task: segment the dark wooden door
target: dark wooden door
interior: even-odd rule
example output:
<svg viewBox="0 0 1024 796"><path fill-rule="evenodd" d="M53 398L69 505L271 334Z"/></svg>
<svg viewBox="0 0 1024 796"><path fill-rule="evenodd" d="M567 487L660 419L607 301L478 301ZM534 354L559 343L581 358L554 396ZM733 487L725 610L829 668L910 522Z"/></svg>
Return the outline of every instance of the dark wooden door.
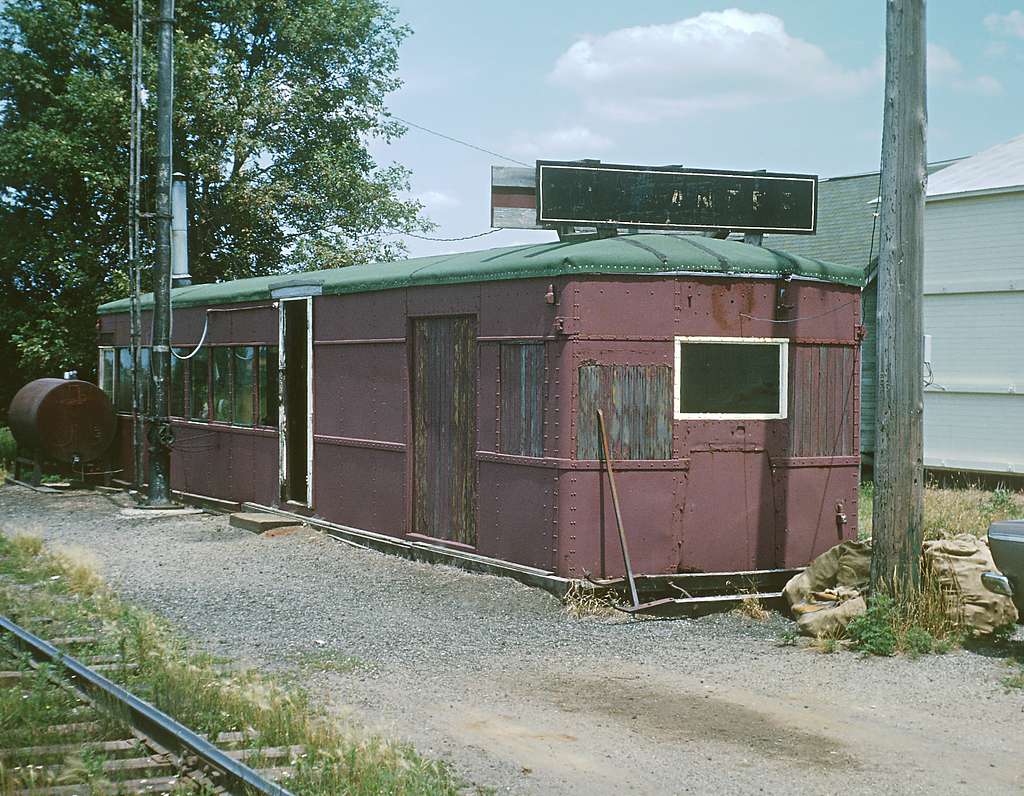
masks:
<svg viewBox="0 0 1024 796"><path fill-rule="evenodd" d="M477 539L476 508L477 504L476 431L477 376L476 319L470 316L417 319L413 321L412 394L413 468L413 532L475 547Z"/></svg>

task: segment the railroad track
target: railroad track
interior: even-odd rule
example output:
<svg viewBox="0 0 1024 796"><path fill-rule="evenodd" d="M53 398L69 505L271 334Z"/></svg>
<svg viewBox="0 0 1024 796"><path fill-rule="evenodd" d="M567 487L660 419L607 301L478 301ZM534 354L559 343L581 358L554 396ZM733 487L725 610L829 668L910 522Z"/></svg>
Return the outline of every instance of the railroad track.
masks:
<svg viewBox="0 0 1024 796"><path fill-rule="evenodd" d="M80 661L57 648L96 640L84 636L46 641L0 615L0 640L13 660L27 660L29 669L0 671L0 688L22 689L25 699L43 697L45 701L70 700L62 715L74 721L43 727L44 737L57 742L0 750L0 791L6 796L84 796L91 794L120 794L185 793L291 796L290 792L274 781L293 773L292 762L305 751L299 746L263 748L253 736L241 732L223 733L212 740L197 734L107 678L102 671L128 670L134 665L115 656L99 656ZM52 689L52 694L39 695L40 687Z"/></svg>

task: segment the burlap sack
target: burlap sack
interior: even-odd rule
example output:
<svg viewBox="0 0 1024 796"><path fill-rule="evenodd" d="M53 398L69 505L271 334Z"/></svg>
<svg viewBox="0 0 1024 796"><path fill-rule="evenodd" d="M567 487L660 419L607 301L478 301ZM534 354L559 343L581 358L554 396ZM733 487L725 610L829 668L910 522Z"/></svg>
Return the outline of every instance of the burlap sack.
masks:
<svg viewBox="0 0 1024 796"><path fill-rule="evenodd" d="M870 575L871 541L848 541L840 544L821 554L801 573L795 576L786 584L784 591L788 604L792 607L807 600L810 595L816 592L824 592L834 589L862 590L867 587Z"/></svg>
<svg viewBox="0 0 1024 796"><path fill-rule="evenodd" d="M949 600L948 614L956 621L962 621L965 627L980 635L989 635L996 629L1017 622L1018 614L1011 598L991 592L982 584L981 575L987 571L997 571L986 540L969 535L961 535L952 539L926 541L923 546L924 565L937 577L945 593L959 594L960 600Z"/></svg>
<svg viewBox="0 0 1024 796"><path fill-rule="evenodd" d="M866 603L860 592L868 586L870 574L871 544L867 541L842 543L821 554L801 573L790 580L784 588L784 594L796 618L799 632L812 637L839 637L852 618L866 612Z"/></svg>
<svg viewBox="0 0 1024 796"><path fill-rule="evenodd" d="M801 634L813 637L837 638L841 636L851 619L866 612L866 600L857 590L843 588L810 594L805 601L792 605L793 612L796 616L797 628Z"/></svg>

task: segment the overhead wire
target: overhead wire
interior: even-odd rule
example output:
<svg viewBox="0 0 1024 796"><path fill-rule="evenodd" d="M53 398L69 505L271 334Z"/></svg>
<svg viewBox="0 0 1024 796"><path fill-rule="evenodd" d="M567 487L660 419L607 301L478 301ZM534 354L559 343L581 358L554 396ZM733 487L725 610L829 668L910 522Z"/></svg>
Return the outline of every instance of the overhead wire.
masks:
<svg viewBox="0 0 1024 796"><path fill-rule="evenodd" d="M393 114L390 117L403 124L441 138L461 145L525 167L530 167L530 164L457 138L421 125L417 124Z"/></svg>

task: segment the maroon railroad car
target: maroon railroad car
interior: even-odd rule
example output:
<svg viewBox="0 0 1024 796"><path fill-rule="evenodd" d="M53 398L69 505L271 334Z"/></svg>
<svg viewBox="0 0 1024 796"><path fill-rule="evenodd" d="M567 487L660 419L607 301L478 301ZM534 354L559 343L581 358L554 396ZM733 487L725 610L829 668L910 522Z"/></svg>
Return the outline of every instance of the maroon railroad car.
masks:
<svg viewBox="0 0 1024 796"><path fill-rule="evenodd" d="M711 572L798 566L857 531L860 271L746 244L687 235L635 234L602 239L524 246L182 288L173 290L172 487L186 496L270 506L385 536L429 542L570 577L623 574L608 481L598 446L597 409L604 411L633 564L638 573ZM100 306L100 381L120 412L119 460L130 476L131 359L127 300ZM146 296L143 328L147 329L151 298Z"/></svg>

